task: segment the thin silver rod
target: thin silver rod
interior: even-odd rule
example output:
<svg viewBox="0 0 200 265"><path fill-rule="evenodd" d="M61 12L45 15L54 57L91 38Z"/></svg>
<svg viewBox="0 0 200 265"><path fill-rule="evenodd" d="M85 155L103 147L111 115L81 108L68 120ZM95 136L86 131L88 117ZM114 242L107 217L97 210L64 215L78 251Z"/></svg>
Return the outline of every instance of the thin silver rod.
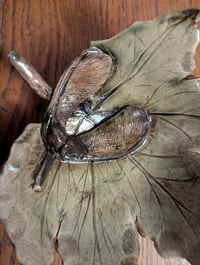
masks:
<svg viewBox="0 0 200 265"><path fill-rule="evenodd" d="M15 51L11 51L8 55L8 58L11 64L16 68L19 73L27 82L30 86L35 92L38 95L43 98L47 100L50 100L52 92L52 88L48 85L36 70L36 69L25 60L25 58L16 52Z"/></svg>

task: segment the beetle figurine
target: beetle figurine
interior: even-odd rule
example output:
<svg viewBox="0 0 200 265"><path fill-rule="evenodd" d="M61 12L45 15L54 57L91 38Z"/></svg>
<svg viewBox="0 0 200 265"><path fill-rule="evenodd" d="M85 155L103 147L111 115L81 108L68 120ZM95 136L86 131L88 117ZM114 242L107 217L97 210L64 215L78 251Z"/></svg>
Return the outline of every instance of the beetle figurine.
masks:
<svg viewBox="0 0 200 265"><path fill-rule="evenodd" d="M50 101L44 117L42 124L29 124L23 134L15 141L0 178L0 217L5 224L9 235L15 246L20 263L28 265L48 265L52 263L52 257L55 251L60 254L63 264L96 265L138 265L139 245L137 232L153 241L156 249L164 257L181 257L186 259L193 265L199 265L200 255L198 250L200 246L200 165L199 161L200 147L200 79L192 74L195 67L194 56L199 40L198 22L200 15L200 9L170 12L151 21L136 22L117 35L107 40L92 42L91 47L80 54L63 74L55 89L50 88L33 67L21 56L15 52L9 53L9 59L38 95ZM34 190L42 193L32 192L32 175L34 179Z"/></svg>
<svg viewBox="0 0 200 265"><path fill-rule="evenodd" d="M110 93L103 93L101 90L106 81L114 74L117 63L115 58L110 54L104 52L98 48L93 47L82 52L81 56L75 59L67 70L62 75L54 91L50 88L35 69L21 56L14 51L9 53L8 57L10 61L38 95L50 101L49 105L44 117L41 130L41 134L46 150L35 170L34 177L35 181L34 190L38 191L41 189L41 185L53 159L56 158L63 162L79 163L107 161L126 156L134 152L144 145L149 134L151 125L151 118L146 110L135 105L131 105L127 104L123 106L117 107L110 111L101 110L102 102L106 100L110 95Z"/></svg>

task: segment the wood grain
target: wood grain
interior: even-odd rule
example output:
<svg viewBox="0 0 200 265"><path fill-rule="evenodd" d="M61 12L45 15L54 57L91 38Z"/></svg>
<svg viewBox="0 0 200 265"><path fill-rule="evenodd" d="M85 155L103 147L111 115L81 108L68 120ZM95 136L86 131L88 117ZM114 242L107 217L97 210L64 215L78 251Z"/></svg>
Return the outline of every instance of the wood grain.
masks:
<svg viewBox="0 0 200 265"><path fill-rule="evenodd" d="M87 48L91 40L103 39L108 38L118 33L134 21L151 19L158 15L174 9L185 9L200 6L200 0L184 0L180 1L174 0L95 0L61 0L57 1L51 0L32 0L28 1L22 0L0 0L0 108L0 161L1 165L8 155L10 147L14 140L22 131L27 123L34 122L40 122L44 113L47 103L32 92L28 86L9 64L6 58L7 54L10 50L15 50L22 54L29 62L35 66L50 86L55 87L56 83L66 67L81 51ZM189 264L184 261L179 259L175 259L167 261L159 258L150 242L146 240L141 240L141 248L140 265L156 265L160 264L177 265L184 265ZM19 264L16 260L14 251L11 243L8 239L2 226L0 229L0 265L15 265ZM200 52L197 61L197 67L196 74L200 72ZM57 254L55 255L54 265L62 264Z"/></svg>

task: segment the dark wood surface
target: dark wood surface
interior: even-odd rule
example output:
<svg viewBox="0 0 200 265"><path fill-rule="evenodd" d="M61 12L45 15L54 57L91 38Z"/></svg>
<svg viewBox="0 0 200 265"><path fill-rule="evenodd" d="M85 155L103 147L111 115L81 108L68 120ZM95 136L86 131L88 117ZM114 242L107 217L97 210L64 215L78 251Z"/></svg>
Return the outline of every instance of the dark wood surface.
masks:
<svg viewBox="0 0 200 265"><path fill-rule="evenodd" d="M118 33L134 21L151 19L158 15L174 9L185 9L200 6L200 0L88 0L61 0L57 1L51 0L32 0L28 1L20 0L0 0L0 113L0 164L2 165L8 155L11 144L22 131L27 123L34 122L40 122L46 107L47 103L32 92L30 88L10 65L7 60L7 53L11 50L15 50L22 54L30 63L34 65L47 82L54 88L60 76L68 64L83 50L88 47L91 40L103 39L108 38ZM183 265L187 264L186 262L176 259L163 262L153 249L152 244L145 240L141 240L141 246L140 265L159 265L157 264ZM0 228L0 265L8 265L19 264L16 260L14 250L2 226ZM200 55L197 59L197 73L200 72ZM54 265L60 264L59 258L55 257Z"/></svg>

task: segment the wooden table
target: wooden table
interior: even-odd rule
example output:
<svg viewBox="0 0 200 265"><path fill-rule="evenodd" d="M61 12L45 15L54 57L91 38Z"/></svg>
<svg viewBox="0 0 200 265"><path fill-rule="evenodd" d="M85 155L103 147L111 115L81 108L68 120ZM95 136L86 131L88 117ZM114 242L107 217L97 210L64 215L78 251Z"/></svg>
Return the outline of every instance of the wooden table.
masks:
<svg viewBox="0 0 200 265"><path fill-rule="evenodd" d="M51 0L32 0L28 1L16 0L0 0L0 108L0 164L2 165L8 155L9 149L14 140L20 134L27 123L34 122L40 122L46 107L47 103L34 94L28 86L9 64L6 58L7 54L10 50L15 50L24 55L27 60L32 63L50 85L54 87L67 65L83 50L88 47L91 40L103 39L108 38L118 33L134 21L151 19L158 15L174 9L185 9L200 6L200 0L112 0L61 0L57 1ZM149 241L141 239L141 252L139 264L142 265L184 265L188 264L186 261L178 259L165 260L160 258L154 249L153 244ZM14 250L2 226L0 228L0 265L10 265L19 264L16 259ZM200 71L199 55L197 59L197 73ZM60 264L59 257L55 257L54 265Z"/></svg>

